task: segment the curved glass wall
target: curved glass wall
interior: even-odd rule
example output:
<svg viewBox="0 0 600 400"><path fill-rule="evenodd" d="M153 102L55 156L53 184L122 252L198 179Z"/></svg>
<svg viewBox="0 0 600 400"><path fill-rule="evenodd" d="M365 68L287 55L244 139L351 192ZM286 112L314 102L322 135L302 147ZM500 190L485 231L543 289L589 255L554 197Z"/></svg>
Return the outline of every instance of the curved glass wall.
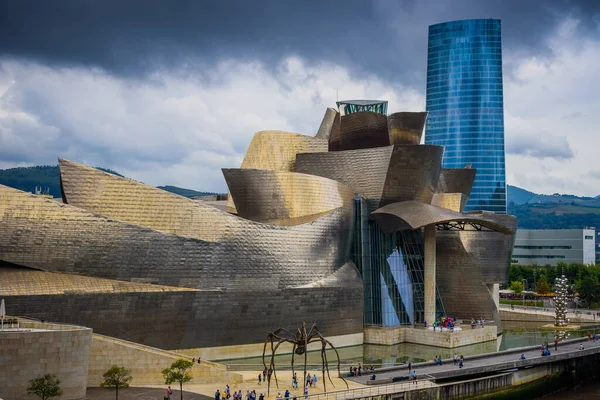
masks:
<svg viewBox="0 0 600 400"><path fill-rule="evenodd" d="M375 220L369 220L366 200L362 198L355 198L355 225L351 255L363 278L365 294L364 325L392 326L422 324L424 320L424 247L422 230L407 230L384 234ZM439 318L445 315L442 299L436 289L436 314Z"/></svg>
<svg viewBox="0 0 600 400"><path fill-rule="evenodd" d="M465 210L486 210L506 214L505 153L504 136L502 63L501 44L501 21L493 19L455 21L429 26L426 109L429 113L426 125L425 143L445 146L443 168L461 168L468 164L478 170L471 194Z"/></svg>

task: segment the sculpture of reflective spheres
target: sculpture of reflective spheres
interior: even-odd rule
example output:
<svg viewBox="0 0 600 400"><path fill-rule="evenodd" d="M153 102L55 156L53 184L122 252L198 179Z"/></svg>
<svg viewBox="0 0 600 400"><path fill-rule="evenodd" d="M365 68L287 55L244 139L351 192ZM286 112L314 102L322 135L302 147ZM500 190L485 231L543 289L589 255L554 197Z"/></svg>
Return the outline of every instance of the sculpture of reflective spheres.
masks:
<svg viewBox="0 0 600 400"><path fill-rule="evenodd" d="M444 280L465 272L457 286L440 286L440 297L472 297L472 311L456 300L456 310L445 306L445 312L453 316L492 319L497 311L485 284L506 281L516 220L505 215L463 213L466 186L472 184L473 170L450 172L441 169L442 147L418 145L425 120L423 113L382 115L364 111L343 116L329 108L316 137L280 131L264 131L256 133L240 169L223 169L231 193L228 201L203 201L188 199L144 184L60 158L62 201L55 201L0 185L0 296L6 298L7 314L89 326L99 333L166 349L199 348L262 342L265 332L275 326L292 329L305 320L315 321L325 337L362 333L364 294L365 263L356 268L357 255L350 251L356 236L356 197L364 198L369 213L388 205L394 205L370 220L389 229L419 232L423 227L436 226L448 257L458 256L461 261ZM439 192L440 175L444 177L444 188L461 187L462 194ZM445 274L445 266L438 262L438 276ZM483 251L482 246L494 246L492 254Z"/></svg>
<svg viewBox="0 0 600 400"><path fill-rule="evenodd" d="M554 298L555 305L555 326L568 326L568 320L566 316L567 310L567 301L568 281L566 277L563 275L555 279L555 300Z"/></svg>

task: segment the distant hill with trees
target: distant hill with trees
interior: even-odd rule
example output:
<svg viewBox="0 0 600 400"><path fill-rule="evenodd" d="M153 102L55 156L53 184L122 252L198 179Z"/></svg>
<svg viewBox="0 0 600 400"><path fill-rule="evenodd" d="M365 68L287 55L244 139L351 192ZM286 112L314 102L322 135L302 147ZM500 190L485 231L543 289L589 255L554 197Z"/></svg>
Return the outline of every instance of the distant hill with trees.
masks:
<svg viewBox="0 0 600 400"><path fill-rule="evenodd" d="M60 184L60 173L58 165L47 165L43 166L22 167L0 170L0 184L24 191L34 193L37 188L43 192L57 198L61 197ZM188 198L216 194L211 192L205 192L192 190L168 185L170 186L159 186L160 189L180 195ZM118 176L124 176L115 171L100 167L95 168Z"/></svg>
<svg viewBox="0 0 600 400"><path fill-rule="evenodd" d="M584 197L573 195L556 193L552 195L537 194L515 186L507 185L507 191L508 213L515 215L518 219L518 228L529 229L578 229L588 227L595 227L600 229L600 198Z"/></svg>

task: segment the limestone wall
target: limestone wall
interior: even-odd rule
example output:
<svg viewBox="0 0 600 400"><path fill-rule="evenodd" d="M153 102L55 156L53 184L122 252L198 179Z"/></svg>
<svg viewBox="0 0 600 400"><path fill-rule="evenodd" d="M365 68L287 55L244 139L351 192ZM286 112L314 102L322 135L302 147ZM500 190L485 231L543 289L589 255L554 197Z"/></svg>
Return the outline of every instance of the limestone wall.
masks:
<svg viewBox="0 0 600 400"><path fill-rule="evenodd" d="M265 342L252 344L212 347L192 349L187 349L173 350L179 353L184 354L190 357L201 357L202 360L221 360L256 357L262 356ZM333 336L328 336L327 339L337 348L361 345L363 344L363 333ZM291 354L292 350L292 345L284 342L277 350L277 355L287 354ZM308 347L309 351L320 350L320 342L313 342Z"/></svg>
<svg viewBox="0 0 600 400"><path fill-rule="evenodd" d="M122 366L131 371L132 378L131 385L155 384L160 385L164 384L164 379L161 372L179 358L192 358L172 352L100 335L94 334L92 342L88 375L88 387L98 387L103 380L102 375L113 365ZM193 384L216 383L237 383L242 381L242 375L227 371L225 366L202 360L201 364L195 364L191 370Z"/></svg>
<svg viewBox="0 0 600 400"><path fill-rule="evenodd" d="M92 334L92 329L69 326L60 326L52 324L36 324L36 326L50 329L33 329L17 331L0 331L0 398L7 400L37 399L27 394L27 388L30 380L48 373L57 375L60 380L63 394L59 399L82 399L86 396L87 374Z"/></svg>
<svg viewBox="0 0 600 400"><path fill-rule="evenodd" d="M439 347L452 348L459 347L489 341L497 341L497 327L489 325L482 328L475 328L465 327L460 331L450 332L431 331L420 328L402 327L389 327L370 326L364 329L364 342L370 344L392 345L405 342Z"/></svg>

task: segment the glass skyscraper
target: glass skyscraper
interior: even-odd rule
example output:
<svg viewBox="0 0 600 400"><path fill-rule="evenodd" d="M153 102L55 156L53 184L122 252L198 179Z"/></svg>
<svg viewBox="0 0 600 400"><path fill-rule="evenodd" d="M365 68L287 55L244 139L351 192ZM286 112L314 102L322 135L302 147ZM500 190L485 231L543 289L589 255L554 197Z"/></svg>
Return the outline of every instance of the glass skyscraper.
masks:
<svg viewBox="0 0 600 400"><path fill-rule="evenodd" d="M426 104L426 109L429 113L426 126L425 143L445 146L443 168L462 168L469 164L477 170L475 182L465 210L486 210L506 214L505 155L504 134L502 60L501 39L501 21L494 19L478 19L448 22L429 26Z"/></svg>

